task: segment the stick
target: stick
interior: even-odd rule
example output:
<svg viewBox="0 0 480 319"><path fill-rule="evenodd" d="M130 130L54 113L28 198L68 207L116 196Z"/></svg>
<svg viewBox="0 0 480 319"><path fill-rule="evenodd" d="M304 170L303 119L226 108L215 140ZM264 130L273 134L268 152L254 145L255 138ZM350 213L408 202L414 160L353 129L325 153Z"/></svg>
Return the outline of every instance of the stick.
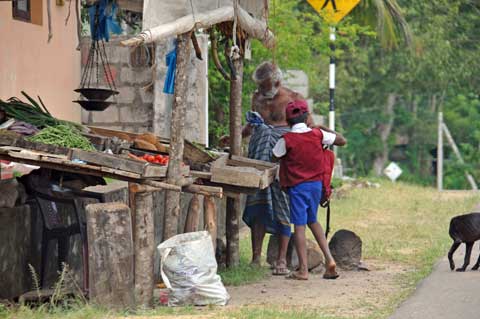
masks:
<svg viewBox="0 0 480 319"><path fill-rule="evenodd" d="M80 9L80 5L79 1L81 0L75 0L75 7L77 26L77 32L78 44L76 50L80 50L81 32L81 24Z"/></svg>
<svg viewBox="0 0 480 319"><path fill-rule="evenodd" d="M53 36L52 31L52 27L51 6L51 0L47 0L47 8L48 26L48 38L47 42L49 43L51 40Z"/></svg>
<svg viewBox="0 0 480 319"><path fill-rule="evenodd" d="M178 19L173 22L167 23L144 31L132 38L122 41L121 44L125 46L138 46L144 43L160 42L160 41L173 36L189 32L195 28L208 28L216 24L227 21L232 21L234 17L234 11L233 7L221 7L206 13L192 15L188 15ZM265 47L272 48L275 46L275 39L273 34L267 27L266 23L256 19L251 16L243 8L238 8L238 22L240 27L250 36L260 40Z"/></svg>

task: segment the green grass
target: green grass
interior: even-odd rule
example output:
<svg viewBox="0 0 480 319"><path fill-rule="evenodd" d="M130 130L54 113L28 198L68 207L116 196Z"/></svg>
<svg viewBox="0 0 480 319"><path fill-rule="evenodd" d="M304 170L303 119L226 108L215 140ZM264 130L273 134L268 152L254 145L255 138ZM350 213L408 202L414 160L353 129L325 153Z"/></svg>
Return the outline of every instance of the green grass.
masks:
<svg viewBox="0 0 480 319"><path fill-rule="evenodd" d="M250 265L251 253L250 236L241 238L240 245L240 262L239 266L234 268L230 269L229 268L220 270L219 273L221 277L224 284L228 286L237 286L244 285L250 283L259 281L266 278L270 273L269 269L266 267L252 266ZM264 251L266 250L267 240L265 240L264 247ZM268 236L265 237L268 239Z"/></svg>
<svg viewBox="0 0 480 319"><path fill-rule="evenodd" d="M438 193L434 189L400 183L394 184L387 181L381 181L381 188L352 188L340 199L334 199L332 203L332 234L338 229L349 229L357 233L363 240L363 256L366 262L393 263L405 266L409 271L399 274L397 280L397 289L389 295L382 295L385 305L369 305L366 301L358 306L369 310L367 315L361 318L387 318L402 300L409 296L419 281L428 275L436 261L447 252L451 241L448 235L449 218L468 211L480 201L480 196L463 193ZM232 308L173 308L160 307L150 311L134 313L146 316L160 316L203 315L208 314L216 318L293 318L346 319L350 317L335 317L327 309L289 308L282 305L276 306L247 306ZM51 309L43 308L33 310L24 308L10 310L0 307L0 318L56 319L61 318L81 319L102 318L120 314L80 304ZM269 274L269 269L248 266L251 255L249 236L241 240L241 252L240 266L234 269L219 271L226 285L238 286L267 278ZM320 210L319 219L324 221L324 210ZM337 309L337 313L341 313L341 309Z"/></svg>

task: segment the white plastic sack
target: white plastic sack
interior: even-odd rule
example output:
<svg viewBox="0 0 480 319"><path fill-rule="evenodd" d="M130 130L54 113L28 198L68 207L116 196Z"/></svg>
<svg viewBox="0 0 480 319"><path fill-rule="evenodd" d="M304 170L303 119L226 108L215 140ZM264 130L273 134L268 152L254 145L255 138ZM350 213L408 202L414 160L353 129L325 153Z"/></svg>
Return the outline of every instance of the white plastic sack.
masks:
<svg viewBox="0 0 480 319"><path fill-rule="evenodd" d="M213 305L226 305L230 297L222 283L220 276L217 273L217 265L211 237L207 231L196 232L181 234L173 237L162 243L157 247L161 257L161 272L162 278L165 284L170 290L168 305L173 306L196 305L200 306L212 304Z"/></svg>

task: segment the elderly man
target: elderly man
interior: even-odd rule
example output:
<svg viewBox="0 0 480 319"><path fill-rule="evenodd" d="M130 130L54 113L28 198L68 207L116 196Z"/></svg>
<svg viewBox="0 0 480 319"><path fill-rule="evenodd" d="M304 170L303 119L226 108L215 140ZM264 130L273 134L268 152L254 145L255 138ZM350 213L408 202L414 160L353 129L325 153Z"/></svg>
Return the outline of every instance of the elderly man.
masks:
<svg viewBox="0 0 480 319"><path fill-rule="evenodd" d="M242 132L244 137L251 135L248 153L249 158L267 161L271 161L273 147L283 134L290 131L285 115L285 109L289 102L302 97L298 93L281 86L282 74L281 70L270 62L264 62L257 67L254 73L253 78L258 88L252 98L252 110L257 113L250 112L247 119L249 123ZM291 234L288 196L282 190L277 180L269 187L254 194L247 196L247 201L242 220L251 228L252 248L252 264L260 264L263 241L266 232L277 235L279 239L279 255L273 266L273 275L285 275L289 274L286 261L286 257L289 239Z"/></svg>

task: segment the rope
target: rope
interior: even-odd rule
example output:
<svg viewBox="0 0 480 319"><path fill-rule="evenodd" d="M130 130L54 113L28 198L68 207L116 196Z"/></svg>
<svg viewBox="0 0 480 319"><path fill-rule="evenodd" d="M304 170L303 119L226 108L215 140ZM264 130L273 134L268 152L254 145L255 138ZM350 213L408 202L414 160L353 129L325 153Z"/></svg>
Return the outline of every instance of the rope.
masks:
<svg viewBox="0 0 480 319"><path fill-rule="evenodd" d="M230 50L230 59L235 59L235 60L240 58L240 50L238 46L237 45L237 38L236 40L237 30L238 10L238 0L234 0L233 2L234 10L234 19L233 23L232 36L233 44Z"/></svg>

